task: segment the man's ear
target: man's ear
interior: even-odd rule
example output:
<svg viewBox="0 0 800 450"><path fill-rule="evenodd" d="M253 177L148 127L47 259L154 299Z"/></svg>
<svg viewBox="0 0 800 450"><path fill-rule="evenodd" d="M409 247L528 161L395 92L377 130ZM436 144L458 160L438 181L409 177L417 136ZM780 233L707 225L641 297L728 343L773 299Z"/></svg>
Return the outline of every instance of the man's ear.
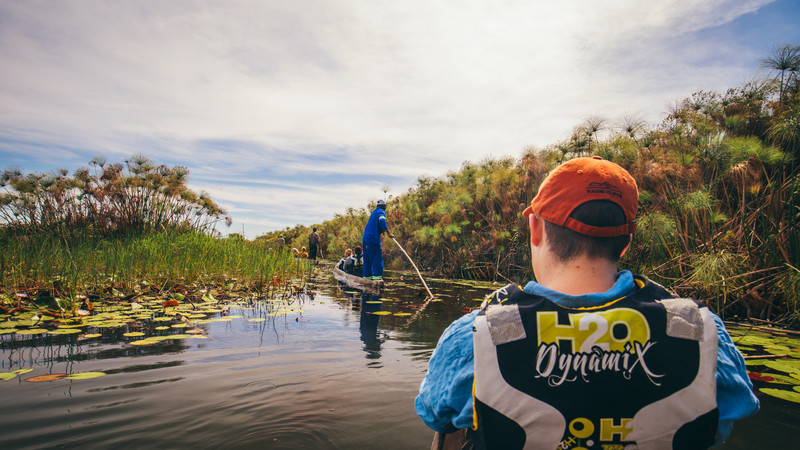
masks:
<svg viewBox="0 0 800 450"><path fill-rule="evenodd" d="M530 237L530 241L532 245L537 247L542 245L544 237L544 223L542 219L537 218L535 214L530 214L528 218L529 220Z"/></svg>

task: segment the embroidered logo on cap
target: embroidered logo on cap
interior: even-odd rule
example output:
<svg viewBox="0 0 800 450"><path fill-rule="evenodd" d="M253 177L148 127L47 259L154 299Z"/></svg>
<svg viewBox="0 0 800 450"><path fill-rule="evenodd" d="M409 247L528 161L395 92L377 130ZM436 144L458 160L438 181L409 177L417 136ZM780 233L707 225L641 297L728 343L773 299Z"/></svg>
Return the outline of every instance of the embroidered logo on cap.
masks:
<svg viewBox="0 0 800 450"><path fill-rule="evenodd" d="M591 182L587 187L586 194L603 194L613 196L619 198L623 197L621 189L616 186L612 185L607 182L597 183L599 182Z"/></svg>

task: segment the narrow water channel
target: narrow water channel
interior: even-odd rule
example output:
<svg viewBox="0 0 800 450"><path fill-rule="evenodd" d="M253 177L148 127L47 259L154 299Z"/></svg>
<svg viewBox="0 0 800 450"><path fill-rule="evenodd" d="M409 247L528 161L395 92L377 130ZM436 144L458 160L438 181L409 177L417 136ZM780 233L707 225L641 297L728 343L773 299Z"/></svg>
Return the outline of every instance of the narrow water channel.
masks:
<svg viewBox="0 0 800 450"><path fill-rule="evenodd" d="M162 315L84 329L81 334L0 335L0 372L33 369L7 381L0 380L0 445L1 449L78 448L252 448L429 449L432 434L414 414L413 401L437 339L448 324L477 305L494 287L455 281L429 281L430 288L442 299L420 310L425 295L415 276L389 273L390 286L380 295L340 288L325 267L298 293L287 299L245 299L182 321ZM738 424L724 449L793 448L800 428L800 405L762 395L762 412ZM84 374L103 371L105 376L35 382L36 377L53 374Z"/></svg>

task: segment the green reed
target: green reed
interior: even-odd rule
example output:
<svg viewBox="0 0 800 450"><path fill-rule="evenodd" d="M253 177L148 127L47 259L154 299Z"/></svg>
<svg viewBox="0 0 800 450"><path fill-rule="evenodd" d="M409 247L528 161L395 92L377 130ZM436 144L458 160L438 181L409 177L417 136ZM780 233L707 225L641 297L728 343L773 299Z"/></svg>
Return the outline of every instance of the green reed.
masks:
<svg viewBox="0 0 800 450"><path fill-rule="evenodd" d="M13 300L17 292L60 297L66 301L74 301L77 295L95 295L106 298L138 292L155 292L181 285L190 290L216 286L243 291L263 292L273 277L278 276L284 280L300 276L307 268L307 263L293 258L288 251L275 250L259 243L238 239L218 239L202 233L190 231L169 231L142 235L132 234L117 237L73 239L51 235L36 235L6 236L0 239L0 290L6 301Z"/></svg>

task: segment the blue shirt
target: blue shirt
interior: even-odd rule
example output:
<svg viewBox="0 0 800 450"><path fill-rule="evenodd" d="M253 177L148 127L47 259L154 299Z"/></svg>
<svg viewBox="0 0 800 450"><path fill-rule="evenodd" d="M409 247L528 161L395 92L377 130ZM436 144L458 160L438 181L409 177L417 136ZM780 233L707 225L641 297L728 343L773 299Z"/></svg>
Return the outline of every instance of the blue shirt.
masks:
<svg viewBox="0 0 800 450"><path fill-rule="evenodd" d="M430 359L428 371L420 387L420 392L415 401L416 412L427 426L439 432L449 432L473 426L473 401L472 394L474 370L472 331L477 310L455 321L444 331ZM717 327L718 343L718 355L716 379L717 387L716 398L720 416L715 445L721 445L730 434L734 421L754 414L759 408L759 403L752 391L752 384L748 378L743 357L734 344L718 316L713 315ZM631 271L621 271L615 284L606 292L579 296L572 296L552 290L532 281L523 288L525 292L546 297L557 304L570 308L601 304L633 293L636 288Z"/></svg>
<svg viewBox="0 0 800 450"><path fill-rule="evenodd" d="M388 229L385 212L382 208L377 207L371 214L363 233L362 242L372 244L380 244L380 235L382 231Z"/></svg>

